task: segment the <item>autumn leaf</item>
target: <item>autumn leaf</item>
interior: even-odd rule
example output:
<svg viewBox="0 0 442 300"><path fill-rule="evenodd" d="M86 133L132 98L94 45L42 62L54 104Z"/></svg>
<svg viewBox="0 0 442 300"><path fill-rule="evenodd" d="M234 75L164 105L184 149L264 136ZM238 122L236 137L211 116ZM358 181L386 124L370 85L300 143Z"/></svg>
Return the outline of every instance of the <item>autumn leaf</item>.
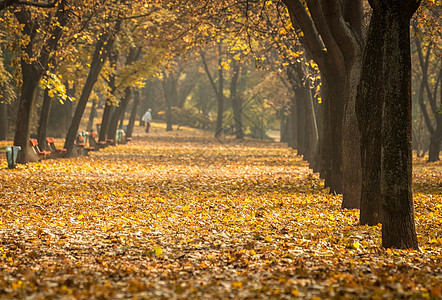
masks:
<svg viewBox="0 0 442 300"><path fill-rule="evenodd" d="M131 143L105 148L86 157L50 160L18 166L15 170L7 170L7 161L0 161L0 299L20 299L24 297L45 298L113 299L118 298L182 298L213 299L223 298L282 299L286 298L323 299L332 297L353 298L383 298L388 290L389 298L438 299L441 295L440 279L442 222L442 168L440 163L430 165L415 159L413 173L416 226L421 250L397 250L380 248L381 226L358 226L359 211L341 209L342 196L329 193L322 181L294 151L278 143L246 139L240 142L228 138L217 140L185 127L181 131L166 133L163 129L144 138L141 126Z"/></svg>

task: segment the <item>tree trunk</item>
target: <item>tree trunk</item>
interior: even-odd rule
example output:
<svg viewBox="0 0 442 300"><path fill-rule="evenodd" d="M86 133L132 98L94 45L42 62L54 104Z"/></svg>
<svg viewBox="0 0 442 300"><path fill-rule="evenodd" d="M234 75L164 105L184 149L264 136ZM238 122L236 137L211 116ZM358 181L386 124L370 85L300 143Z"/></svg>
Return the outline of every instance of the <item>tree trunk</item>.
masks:
<svg viewBox="0 0 442 300"><path fill-rule="evenodd" d="M295 95L293 95L290 100L291 100L290 105L290 113L288 123L289 123L288 138L288 146L293 149L297 149L298 147L297 143L298 139L297 132L297 119L296 114L297 112L296 99Z"/></svg>
<svg viewBox="0 0 442 300"><path fill-rule="evenodd" d="M329 97L330 104L329 107L330 111L329 115L330 129L331 165L330 188L331 193L343 194L343 160L342 156L343 136L342 138L343 130L344 110L347 100L344 95L346 87L344 83L338 79L329 79L333 76L328 75L325 79L328 83Z"/></svg>
<svg viewBox="0 0 442 300"><path fill-rule="evenodd" d="M173 111L172 107L168 106L166 112L166 131L173 131Z"/></svg>
<svg viewBox="0 0 442 300"><path fill-rule="evenodd" d="M5 140L7 139L8 129L8 119L7 108L7 104L1 100L0 101L0 140Z"/></svg>
<svg viewBox="0 0 442 300"><path fill-rule="evenodd" d="M316 169L316 157L318 141L319 138L315 112L314 108L313 97L310 90L309 85L308 78L307 81L304 85L304 98L305 102L304 109L305 107L306 129L307 129L306 134L306 143L308 143L308 147L305 154L308 162L311 169Z"/></svg>
<svg viewBox="0 0 442 300"><path fill-rule="evenodd" d="M106 141L108 138L108 131L110 123L110 121L114 111L114 107L110 99L106 99L106 103L103 112L100 129L98 141Z"/></svg>
<svg viewBox="0 0 442 300"><path fill-rule="evenodd" d="M35 98L40 82L41 77L46 69L47 70L51 54L57 49L58 43L63 33L63 29L67 21L67 15L65 9L65 2L61 0L54 18L59 22L59 26L55 26L41 48L39 57L34 57L34 41L38 26L37 21L32 18L31 12L24 7L14 11L15 15L20 24L23 25L22 30L25 35L29 36L29 40L27 44L22 46L22 52L26 54L28 58L36 58L31 62L27 62L26 58L21 57L22 79L22 83L21 92L19 100L19 107L17 116L16 129L14 140L14 145L21 147L21 151L18 152L17 163L24 164L28 162L27 152L28 152L30 132L30 125L34 107Z"/></svg>
<svg viewBox="0 0 442 300"><path fill-rule="evenodd" d="M163 91L163 93L167 108L166 111L166 131L172 131L173 129L173 111L174 103L176 103L177 99L177 80L173 74L169 74L167 77L165 73L164 74L162 82L161 80Z"/></svg>
<svg viewBox="0 0 442 300"><path fill-rule="evenodd" d="M122 129L124 128L124 124L126 111L123 111L119 120L118 125L118 129Z"/></svg>
<svg viewBox="0 0 442 300"><path fill-rule="evenodd" d="M310 88L310 81L306 73L309 72L303 63L299 62L291 65L293 74L290 76L295 76L298 78L292 79L295 83L294 88L295 95L297 99L298 111L298 120L303 124L297 124L302 126L297 129L303 131L302 133L298 131L298 136L301 140L302 149L299 150L305 160L309 162L312 168L314 168L316 164L316 157L318 138L318 131L314 106L313 99Z"/></svg>
<svg viewBox="0 0 442 300"><path fill-rule="evenodd" d="M94 118L95 120L97 109L97 105L99 100L97 99L93 99L91 109L87 126L87 131L90 132L93 130Z"/></svg>
<svg viewBox="0 0 442 300"><path fill-rule="evenodd" d="M442 106L442 83L440 88L439 89L439 105L437 105L437 83L436 86L433 98L437 108L438 106L440 110L436 110L435 114L436 122L436 127L435 134L431 136L430 145L431 148L432 146L432 150L431 154L429 151L429 157L428 162L432 162L439 161L439 154L441 149L442 135L442 110L441 112ZM442 74L442 69L440 69L439 73L440 71L438 82L440 82ZM441 64L442 66L442 61Z"/></svg>
<svg viewBox="0 0 442 300"><path fill-rule="evenodd" d="M115 144L116 142L116 132L118 128L118 123L121 117L122 115L123 117L131 95L131 87L127 87L125 90L125 94L124 98L120 100L119 106L117 107L112 115L109 126L108 133L108 138L113 140Z"/></svg>
<svg viewBox="0 0 442 300"><path fill-rule="evenodd" d="M222 134L223 124L224 104L224 96L223 92L221 92L217 95L217 117L216 122L215 137L220 137ZM223 88L223 82L222 71L221 68L219 72L220 72L219 83L219 90L223 91L222 90Z"/></svg>
<svg viewBox="0 0 442 300"><path fill-rule="evenodd" d="M280 122L280 142L283 143L287 143L289 139L288 137L289 135L289 124L288 119L284 112L285 110L284 108L280 110L281 121Z"/></svg>
<svg viewBox="0 0 442 300"><path fill-rule="evenodd" d="M90 70L77 105L74 116L66 137L64 148L67 149L66 156L69 156L72 152L78 130L80 125L81 119L94 85L97 79L113 45L116 35L120 29L121 19L117 20L114 29L101 36L97 43L92 59Z"/></svg>
<svg viewBox="0 0 442 300"><path fill-rule="evenodd" d="M232 105L235 133L236 139L244 139L244 135L242 121L242 108L243 102L241 97L238 93L238 83L240 70L240 66L234 59L232 62L232 72L233 72L230 84L230 97Z"/></svg>
<svg viewBox="0 0 442 300"><path fill-rule="evenodd" d="M427 46L427 51L424 56L422 49L422 44L419 36L415 40L416 48L418 53L420 65L422 73L422 77L418 95L419 103L424 120L430 134L429 157L427 162L434 162L439 160L440 147L442 136L442 114L438 112L437 97L437 88L440 78L436 82L434 95L431 91L428 76L431 51L431 44ZM427 109L427 105L424 101L424 92L425 90L429 101L432 114L435 116L436 122L436 127L434 127ZM417 33L420 30L414 25L414 29Z"/></svg>
<svg viewBox="0 0 442 300"><path fill-rule="evenodd" d="M140 103L141 99L140 91L137 89L133 91L134 95L134 99L131 113L128 126L127 125L127 130L125 134L127 138L128 137L132 137L135 121Z"/></svg>
<svg viewBox="0 0 442 300"><path fill-rule="evenodd" d="M317 162L320 178L324 179L324 185L326 188L330 188L329 181L331 170L331 163L330 154L331 150L329 146L330 144L330 136L329 131L330 127L329 122L329 110L328 91L327 84L324 80L321 90L322 98L323 100L321 104L321 116L318 145Z"/></svg>
<svg viewBox="0 0 442 300"><path fill-rule="evenodd" d="M418 244L415 230L411 182L412 176L411 117L411 68L410 45L410 18L418 6L414 0L402 0L390 1L370 0L373 11L364 59L362 76L358 92L357 106L358 118L362 136L361 143L363 166L363 179L374 179L363 185L361 204L374 200L367 197L367 187L372 186L371 190L380 191L380 198L382 205L382 246L386 248L417 248ZM361 205L361 214L364 207Z"/></svg>
<svg viewBox="0 0 442 300"><path fill-rule="evenodd" d="M49 122L49 118L52 104L52 100L50 96L49 95L49 91L47 87L44 91L43 99L43 103L40 115L38 130L37 135L37 139L39 146L40 150L46 150L46 143L47 131Z"/></svg>
<svg viewBox="0 0 442 300"><path fill-rule="evenodd" d="M442 137L442 111L440 111L441 108L442 110L442 87L441 85L440 92L440 98L439 96L440 101L439 106L437 104L437 90L433 96L433 100L436 105L434 105L435 107L439 107L439 110L434 111L436 122L436 127L433 134L432 134L430 138L429 155L427 162L434 162L439 161L439 155L441 147Z"/></svg>
<svg viewBox="0 0 442 300"><path fill-rule="evenodd" d="M347 69L345 91L345 97L347 101L345 105L343 128L343 146L342 150L343 166L343 197L342 208L353 209L360 209L362 183L361 156L359 149L360 149L360 134L357 125L357 118L355 108L357 93L357 89L360 79L362 67L362 58L358 56L347 64Z"/></svg>
<svg viewBox="0 0 442 300"><path fill-rule="evenodd" d="M65 135L71 125L73 116L73 111L74 105L73 101L69 100L68 100L63 103L63 110L65 118L64 129L64 133ZM70 88L68 83L67 91L67 95L73 98L75 95L75 85L74 83Z"/></svg>
<svg viewBox="0 0 442 300"><path fill-rule="evenodd" d="M21 147L21 151L19 151L17 158L17 163L24 164L28 162L27 152L28 153L30 130L30 121L33 114L35 98L40 83L41 71L38 70L32 65L27 64L23 62L22 65L22 69L23 81L19 101L19 105L16 124L16 128L14 140L14 145Z"/></svg>
<svg viewBox="0 0 442 300"><path fill-rule="evenodd" d="M108 132L108 138L112 140L116 143L116 131L118 128L118 123L120 120L121 127L124 120L124 115L128 104L130 100L132 89L131 87L125 87L125 93L124 97L120 101L118 106L115 110L110 120ZM129 51L126 60L126 66L132 65L139 57L141 53L142 47L132 47Z"/></svg>
<svg viewBox="0 0 442 300"><path fill-rule="evenodd" d="M306 126L305 105L305 101L304 86L303 88L299 82L295 88L296 108L295 106L296 112L296 116L297 142L297 149L298 155L305 156L307 151L306 146Z"/></svg>
<svg viewBox="0 0 442 300"><path fill-rule="evenodd" d="M379 75L380 71L378 67L382 64L383 60L382 52L383 36L379 34L383 28L383 24L374 19L379 17L376 13L372 18L369 28L367 42L363 61L363 65L356 103L356 109L361 139L361 155L362 179L360 213L360 224L372 226L382 222L381 193L380 181L381 175L381 165L380 161L381 153L381 129L382 125L381 112L381 102L382 92L380 88L383 84L383 79Z"/></svg>
<svg viewBox="0 0 442 300"><path fill-rule="evenodd" d="M440 112L436 117L437 119L437 123L435 133L430 137L429 154L427 162L434 162L439 161L439 155L441 147L442 135L442 115Z"/></svg>

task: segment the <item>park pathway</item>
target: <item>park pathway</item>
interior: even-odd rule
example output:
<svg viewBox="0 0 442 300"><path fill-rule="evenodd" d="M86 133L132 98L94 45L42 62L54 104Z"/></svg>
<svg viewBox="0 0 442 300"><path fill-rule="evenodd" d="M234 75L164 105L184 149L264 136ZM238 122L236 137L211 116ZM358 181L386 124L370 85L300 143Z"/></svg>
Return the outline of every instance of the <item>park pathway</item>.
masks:
<svg viewBox="0 0 442 300"><path fill-rule="evenodd" d="M432 225L424 221L424 208L417 207L417 218L424 250L420 252L388 251L380 248L380 226L357 227L358 211L340 209L341 196L329 195L318 178L294 151L279 143L253 140L237 141L229 138L219 139L190 130L169 132L154 130L152 134L138 134L131 143L105 148L86 157L43 161L9 170L3 164L0 169L0 299L95 299L223 299L228 298L247 299L290 298L373 297L384 295L391 299L402 296L438 295L441 290L430 290L430 286L440 287L441 277L440 234ZM440 208L434 207L433 213L440 220ZM437 192L433 198L441 199Z"/></svg>

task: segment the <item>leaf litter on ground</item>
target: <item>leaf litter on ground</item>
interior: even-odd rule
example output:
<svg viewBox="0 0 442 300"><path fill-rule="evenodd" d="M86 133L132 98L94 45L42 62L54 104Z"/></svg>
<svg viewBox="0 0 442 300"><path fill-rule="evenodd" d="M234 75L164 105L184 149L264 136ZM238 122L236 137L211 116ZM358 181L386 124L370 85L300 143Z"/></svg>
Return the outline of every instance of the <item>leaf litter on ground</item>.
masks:
<svg viewBox="0 0 442 300"><path fill-rule="evenodd" d="M42 161L7 170L6 161L0 163L0 299L182 299L186 298L209 299L290 299L295 298L440 299L442 295L442 167L440 163L427 164L415 159L413 178L416 224L420 247L420 251L381 249L381 226L358 226L358 210L340 210L341 196L329 194L318 177L294 151L279 143L248 140L240 142L230 139L217 140L198 134L180 134L175 132L139 136L129 144L105 148L86 157Z"/></svg>

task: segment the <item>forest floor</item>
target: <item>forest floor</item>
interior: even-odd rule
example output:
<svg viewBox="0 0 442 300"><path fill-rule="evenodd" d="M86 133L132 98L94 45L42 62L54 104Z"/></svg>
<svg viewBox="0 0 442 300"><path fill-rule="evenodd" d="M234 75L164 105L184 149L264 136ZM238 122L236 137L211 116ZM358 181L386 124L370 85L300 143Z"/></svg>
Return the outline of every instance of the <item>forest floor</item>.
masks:
<svg viewBox="0 0 442 300"><path fill-rule="evenodd" d="M442 163L428 164L415 159L413 179L416 225L420 247L418 251L381 249L381 226L358 226L358 210L340 210L341 196L328 194L318 176L310 171L304 161L283 144L265 141L218 139L190 130L165 132L156 127L149 136L141 132L128 144L105 148L86 157L41 161L8 170L5 158L0 163L0 299L289 299L296 298L319 299L329 298L340 299L442 299Z"/></svg>

